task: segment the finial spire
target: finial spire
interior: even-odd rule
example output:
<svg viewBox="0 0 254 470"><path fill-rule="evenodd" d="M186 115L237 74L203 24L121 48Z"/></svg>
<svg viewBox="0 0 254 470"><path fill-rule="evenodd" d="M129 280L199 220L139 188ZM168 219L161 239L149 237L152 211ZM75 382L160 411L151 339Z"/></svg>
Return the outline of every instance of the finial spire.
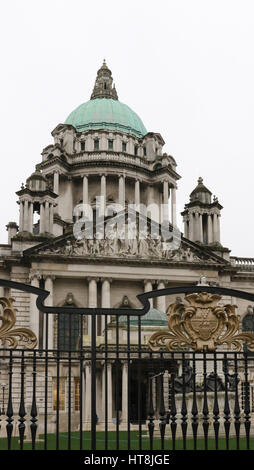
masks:
<svg viewBox="0 0 254 470"><path fill-rule="evenodd" d="M105 59L104 58L103 63L103 64L99 70L98 70L96 79L92 95L91 94L91 99L106 98L111 99L118 100L118 96L114 85L113 84L113 80L111 71L107 66Z"/></svg>

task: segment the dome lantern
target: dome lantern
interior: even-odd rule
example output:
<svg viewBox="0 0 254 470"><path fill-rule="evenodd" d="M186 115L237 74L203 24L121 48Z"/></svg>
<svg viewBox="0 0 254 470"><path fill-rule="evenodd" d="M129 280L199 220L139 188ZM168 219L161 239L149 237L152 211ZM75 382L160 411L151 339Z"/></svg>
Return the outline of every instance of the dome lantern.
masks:
<svg viewBox="0 0 254 470"><path fill-rule="evenodd" d="M104 98L109 99L118 100L118 96L115 87L115 85L113 85L113 80L111 70L108 68L104 58L104 61L102 67L98 70L93 92L90 99Z"/></svg>

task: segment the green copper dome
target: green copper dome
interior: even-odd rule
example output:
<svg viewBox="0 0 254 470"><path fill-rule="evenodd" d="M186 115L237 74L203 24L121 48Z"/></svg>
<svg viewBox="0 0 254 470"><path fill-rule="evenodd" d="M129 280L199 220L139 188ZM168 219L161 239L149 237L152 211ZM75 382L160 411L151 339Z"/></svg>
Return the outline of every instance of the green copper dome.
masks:
<svg viewBox="0 0 254 470"><path fill-rule="evenodd" d="M65 124L69 124L76 128L78 132L89 130L102 130L102 129L114 131L120 131L125 133L129 133L137 137L143 137L147 132L139 116L126 105L115 99L105 98L96 98L82 104L73 111L68 117L65 122Z"/></svg>
<svg viewBox="0 0 254 470"><path fill-rule="evenodd" d="M145 315L141 317L141 326L167 326L168 324L168 319L166 313L154 308L151 308ZM138 318L135 316L131 316L130 319L130 325L138 325ZM127 317L124 315L119 318L119 321L123 323L127 323Z"/></svg>

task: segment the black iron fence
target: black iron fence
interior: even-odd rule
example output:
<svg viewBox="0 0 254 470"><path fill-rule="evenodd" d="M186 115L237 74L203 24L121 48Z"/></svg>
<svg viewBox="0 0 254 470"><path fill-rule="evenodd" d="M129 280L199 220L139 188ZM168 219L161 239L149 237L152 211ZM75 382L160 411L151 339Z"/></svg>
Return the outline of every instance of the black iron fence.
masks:
<svg viewBox="0 0 254 470"><path fill-rule="evenodd" d="M84 450L107 449L150 450L169 449L231 449L254 448L253 423L254 360L247 348L237 351L230 350L196 351L190 347L172 351L164 347L154 350L150 347L147 332L142 326L142 318L149 310L149 297L179 293L210 292L254 301L254 295L244 292L206 286L187 286L156 291L139 296L144 309L83 309L72 306L58 307L46 307L43 302L48 295L45 291L21 284L0 280L0 284L37 295L37 307L44 315L45 348L27 349L18 345L15 349L8 347L8 338L15 334L26 344L27 339L21 329L7 329L9 311L5 311L2 303L0 337L5 342L0 351L0 406L1 412L0 449L77 449ZM52 348L48 347L50 315L54 315L55 341ZM97 335L99 323L101 335Z"/></svg>

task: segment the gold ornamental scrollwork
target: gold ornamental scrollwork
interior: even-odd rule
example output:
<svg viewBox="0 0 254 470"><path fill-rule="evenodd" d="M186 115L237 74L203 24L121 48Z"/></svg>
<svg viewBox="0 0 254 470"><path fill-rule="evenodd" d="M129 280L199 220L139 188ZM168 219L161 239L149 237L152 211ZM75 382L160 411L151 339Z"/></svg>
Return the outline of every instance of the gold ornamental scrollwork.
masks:
<svg viewBox="0 0 254 470"><path fill-rule="evenodd" d="M254 351L254 334L247 332L238 333L239 327L239 318L236 312L237 305L229 305L221 306L217 304L221 299L221 295L202 292L198 293L188 294L185 298L189 305L181 302L171 304L168 308L167 312L168 320L168 332L161 330L153 334L149 341L149 346L152 350L157 351L162 347L166 347L167 350L172 351L190 347L195 351L215 351L217 347L226 344L228 348L238 351L242 350L243 343L247 343L249 351Z"/></svg>
<svg viewBox="0 0 254 470"><path fill-rule="evenodd" d="M19 341L24 342L26 349L34 349L37 344L37 339L35 334L30 330L26 328L13 328L16 323L16 310L13 306L14 299L10 298L0 297L0 318L1 322L0 329L0 340L3 347L7 346L14 349L18 347Z"/></svg>

